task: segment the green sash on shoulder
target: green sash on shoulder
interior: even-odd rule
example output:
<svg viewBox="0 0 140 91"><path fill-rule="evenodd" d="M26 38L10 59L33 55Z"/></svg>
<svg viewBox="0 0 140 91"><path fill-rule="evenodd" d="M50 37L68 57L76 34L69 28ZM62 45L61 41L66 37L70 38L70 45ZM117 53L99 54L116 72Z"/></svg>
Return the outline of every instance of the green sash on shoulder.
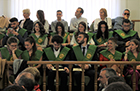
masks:
<svg viewBox="0 0 140 91"><path fill-rule="evenodd" d="M27 30L23 28L22 28L17 32L23 37L25 33ZM14 35L10 33L9 36L10 37ZM6 30L6 34L7 32L9 30Z"/></svg>
<svg viewBox="0 0 140 91"><path fill-rule="evenodd" d="M67 38L69 34L69 32L66 32L63 38L63 43L66 43Z"/></svg>
<svg viewBox="0 0 140 91"><path fill-rule="evenodd" d="M93 45L89 45L86 55L87 56L83 56L82 51L79 45L75 46L73 48L75 54L78 61L91 61L95 53L97 46Z"/></svg>
<svg viewBox="0 0 140 91"><path fill-rule="evenodd" d="M9 61L15 61L12 59L12 55L10 55L8 50L7 47L2 47L4 48L0 48L1 54L3 59L7 59ZM18 59L19 57L22 53L23 52L19 49L18 48L15 52L15 53L17 57Z"/></svg>
<svg viewBox="0 0 140 91"><path fill-rule="evenodd" d="M35 52L35 56L32 57L32 60L29 60L30 56L29 57L29 52L26 50L25 50L22 55L22 59L29 61L39 61L43 53L42 51L38 50Z"/></svg>
<svg viewBox="0 0 140 91"><path fill-rule="evenodd" d="M89 37L88 41L90 41L92 37L94 34L89 32L87 33Z"/></svg>
<svg viewBox="0 0 140 91"><path fill-rule="evenodd" d="M132 37L138 32L131 30L126 34L124 31L120 30L115 30L116 33L120 35L120 37L124 39L130 37Z"/></svg>
<svg viewBox="0 0 140 91"><path fill-rule="evenodd" d="M104 57L105 57L110 60L111 59L115 59L116 61L120 61L122 57L122 53L118 51L117 52L116 50L114 55L109 51L107 49L100 52Z"/></svg>
<svg viewBox="0 0 140 91"><path fill-rule="evenodd" d="M140 51L138 54L136 59L135 57L131 51L130 50L127 54L128 60L131 61L140 61Z"/></svg>
<svg viewBox="0 0 140 91"><path fill-rule="evenodd" d="M55 56L53 51L51 47L47 47L49 48L45 48L44 51L46 55L50 62L51 61L63 61L65 58L70 49L68 47L64 47L59 54L57 58Z"/></svg>
<svg viewBox="0 0 140 91"><path fill-rule="evenodd" d="M103 39L101 36L99 39L96 39L96 37L97 33L94 34L94 41L98 44L96 45L100 45L108 41L108 40L110 38L112 37L113 33L113 31L111 31L109 32L109 36L110 37L107 39Z"/></svg>
<svg viewBox="0 0 140 91"><path fill-rule="evenodd" d="M46 34L45 34L41 37L40 35L38 39L34 33L31 34L28 36L31 36L35 39L36 43L40 44L41 46L42 42L43 44L45 40L48 35Z"/></svg>

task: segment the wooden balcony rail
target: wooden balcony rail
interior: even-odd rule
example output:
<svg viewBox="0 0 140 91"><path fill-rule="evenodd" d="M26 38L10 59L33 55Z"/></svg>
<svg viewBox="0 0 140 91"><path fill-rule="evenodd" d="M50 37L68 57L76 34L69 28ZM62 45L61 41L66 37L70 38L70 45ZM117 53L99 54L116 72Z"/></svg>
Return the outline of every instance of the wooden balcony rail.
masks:
<svg viewBox="0 0 140 91"><path fill-rule="evenodd" d="M133 23L134 24L133 29L134 31L135 23L136 22L140 22L140 20L131 20Z"/></svg>
<svg viewBox="0 0 140 91"><path fill-rule="evenodd" d="M68 64L69 66L70 73L69 74L69 91L72 91L72 65L75 64L82 64L82 76L81 81L82 79L81 84L81 89L82 87L81 91L84 91L84 81L85 83L84 76L84 65L87 64L94 64L95 72L95 77L94 88L95 90L93 91L97 91L97 72L98 66L99 64L106 65L117 64L121 65L121 74L123 74L123 68L125 64L129 64L133 65L133 69L134 71L133 76L134 74L133 79L133 91L135 91L136 85L136 81L135 76L136 78L135 73L137 63L138 64L140 64L140 61L28 61L27 64L42 64L43 66L43 91L46 91L46 64L56 64L56 91L59 91L59 74L58 70L59 68L59 64ZM7 61L8 67L7 65L7 69L9 69L9 65L13 64L13 62L11 61Z"/></svg>

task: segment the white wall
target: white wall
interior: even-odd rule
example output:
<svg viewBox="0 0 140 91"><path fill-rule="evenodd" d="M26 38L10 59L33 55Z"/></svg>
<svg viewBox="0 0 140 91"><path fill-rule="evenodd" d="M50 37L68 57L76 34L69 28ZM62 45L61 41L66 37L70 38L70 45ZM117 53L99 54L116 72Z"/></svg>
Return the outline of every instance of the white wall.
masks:
<svg viewBox="0 0 140 91"><path fill-rule="evenodd" d="M129 8L131 12L130 19L133 20L140 20L140 0L126 0L126 8ZM140 37L140 22L136 22L135 25L135 31L137 31Z"/></svg>

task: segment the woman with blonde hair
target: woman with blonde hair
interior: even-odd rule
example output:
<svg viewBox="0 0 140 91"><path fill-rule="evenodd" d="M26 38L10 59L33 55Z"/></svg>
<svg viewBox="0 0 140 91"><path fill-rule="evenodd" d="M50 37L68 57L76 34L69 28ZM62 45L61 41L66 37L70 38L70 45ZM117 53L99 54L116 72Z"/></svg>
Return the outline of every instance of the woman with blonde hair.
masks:
<svg viewBox="0 0 140 91"><path fill-rule="evenodd" d="M28 35L30 35L33 27L33 22L34 21L30 20L29 15L30 17L30 9L24 9L23 12L24 19L19 22L19 26L22 28L26 29L28 33Z"/></svg>
<svg viewBox="0 0 140 91"><path fill-rule="evenodd" d="M100 16L100 18L95 19L93 27L94 27L94 31L96 31L98 28L98 23L101 21L105 21L107 23L108 27L108 29L112 29L112 22L111 18L107 17L108 15L107 14L107 10L105 8L101 8L99 12Z"/></svg>

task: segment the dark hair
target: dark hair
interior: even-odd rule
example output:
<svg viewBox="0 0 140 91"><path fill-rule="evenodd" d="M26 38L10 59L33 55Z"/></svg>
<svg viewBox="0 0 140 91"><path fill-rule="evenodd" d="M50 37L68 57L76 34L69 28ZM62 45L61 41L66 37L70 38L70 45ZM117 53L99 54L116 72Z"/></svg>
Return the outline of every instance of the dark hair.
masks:
<svg viewBox="0 0 140 91"><path fill-rule="evenodd" d="M58 35L54 35L52 39L52 43L54 43L55 42L59 44L59 43L63 43L63 38L62 37Z"/></svg>
<svg viewBox="0 0 140 91"><path fill-rule="evenodd" d="M105 32L104 33L105 39L108 39L109 35L108 26L106 22L105 21L101 21L100 23L99 21L97 34L96 38L99 39L100 37L104 37L101 35L103 34L101 30L101 25L103 25L104 23L105 27Z"/></svg>
<svg viewBox="0 0 140 91"><path fill-rule="evenodd" d="M105 91L133 91L130 86L123 82L115 82L113 83L112 83L106 87Z"/></svg>
<svg viewBox="0 0 140 91"><path fill-rule="evenodd" d="M79 26L80 24L84 26L84 33L86 30L86 23L82 21L82 23L81 21L78 25L78 30L75 35L75 37L76 39L79 33L80 33L79 28Z"/></svg>
<svg viewBox="0 0 140 91"><path fill-rule="evenodd" d="M30 42L28 43L33 44L34 42L33 48L32 46L33 51L31 55L30 60L32 60L32 57L35 56L35 53L37 49L35 40L34 39L32 36L28 36L30 37L26 38L24 42Z"/></svg>
<svg viewBox="0 0 140 91"><path fill-rule="evenodd" d="M130 10L128 9L126 9L122 12L125 13L123 12L128 11L130 14Z"/></svg>
<svg viewBox="0 0 140 91"><path fill-rule="evenodd" d="M109 77L117 75L115 70L111 68L105 68L100 71L106 71L105 75L107 79L108 77L109 79Z"/></svg>
<svg viewBox="0 0 140 91"><path fill-rule="evenodd" d="M20 74L21 76L18 81L19 86L24 86L27 89L27 91L32 91L34 87L35 84L34 76L31 73L28 73L28 72L24 72L24 74L22 74L22 73ZM31 75L29 76L29 75ZM22 75L21 74L22 74Z"/></svg>
<svg viewBox="0 0 140 91"><path fill-rule="evenodd" d="M140 52L140 42L136 39L131 39L130 42L134 42L137 46L138 45L137 49L135 50L138 52Z"/></svg>
<svg viewBox="0 0 140 91"><path fill-rule="evenodd" d="M61 10L57 10L57 12L61 12L62 14L62 11Z"/></svg>
<svg viewBox="0 0 140 91"><path fill-rule="evenodd" d="M88 34L81 32L77 35L83 34L82 35L85 37L83 38L87 38L86 44L87 43L89 38Z"/></svg>
<svg viewBox="0 0 140 91"><path fill-rule="evenodd" d="M8 44L10 45L12 43L18 43L18 42L17 38L12 36L13 37L8 38L7 43Z"/></svg>
<svg viewBox="0 0 140 91"><path fill-rule="evenodd" d="M129 19L125 19L122 21L122 25L125 23L130 23L130 20Z"/></svg>
<svg viewBox="0 0 140 91"><path fill-rule="evenodd" d="M83 8L79 7L77 8L82 10L79 12L83 14L84 12Z"/></svg>
<svg viewBox="0 0 140 91"><path fill-rule="evenodd" d="M38 10L37 13L39 17L40 22L44 25L45 25L45 18L43 10Z"/></svg>
<svg viewBox="0 0 140 91"><path fill-rule="evenodd" d="M10 85L3 90L4 91L24 91L26 90L22 87L17 85Z"/></svg>
<svg viewBox="0 0 140 91"><path fill-rule="evenodd" d="M62 29L61 36L64 36L65 35L65 31L64 26L61 22L57 22L55 29L57 34L58 34L58 27L59 25Z"/></svg>
<svg viewBox="0 0 140 91"><path fill-rule="evenodd" d="M14 21L18 22L18 19L15 17L12 18L8 21L12 22L16 22Z"/></svg>
<svg viewBox="0 0 140 91"><path fill-rule="evenodd" d="M112 37L107 40L109 41L110 40L117 44L117 41L115 37Z"/></svg>
<svg viewBox="0 0 140 91"><path fill-rule="evenodd" d="M114 82L125 82L125 79L123 77L117 75L109 77L108 81L108 85Z"/></svg>
<svg viewBox="0 0 140 91"><path fill-rule="evenodd" d="M41 35L40 34L41 38L45 33L45 30L43 25L41 24L43 23L37 22L34 24L34 33L36 33L35 29L35 25L38 24L39 26L40 31L39 31Z"/></svg>

